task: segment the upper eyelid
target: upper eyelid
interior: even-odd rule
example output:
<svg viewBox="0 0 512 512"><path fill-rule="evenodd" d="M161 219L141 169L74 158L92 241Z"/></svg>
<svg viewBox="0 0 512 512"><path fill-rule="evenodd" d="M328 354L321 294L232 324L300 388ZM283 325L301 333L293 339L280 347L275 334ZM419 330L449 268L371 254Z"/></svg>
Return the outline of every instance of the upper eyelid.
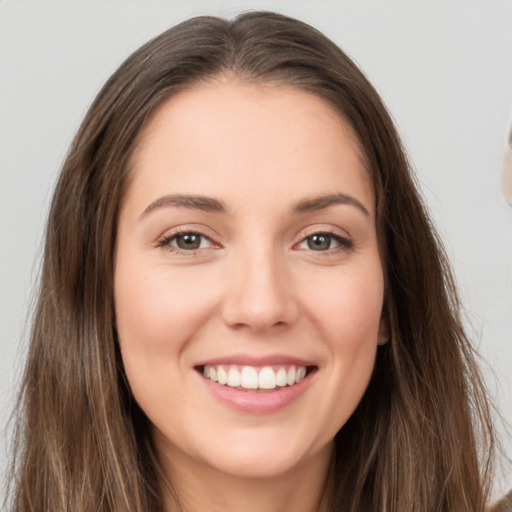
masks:
<svg viewBox="0 0 512 512"><path fill-rule="evenodd" d="M320 232L314 232L300 239L299 242L295 243L294 246L295 247L302 244L309 238L316 235L324 235L331 238L337 242L337 243L346 248L353 248L354 244L353 240L347 236L342 236L332 232L318 231ZM335 248L329 248L326 252L330 250L337 249Z"/></svg>
<svg viewBox="0 0 512 512"><path fill-rule="evenodd" d="M168 251L183 254L191 254L197 251L212 247L217 248L222 246L213 239L213 238L198 230L186 229L179 229L169 232L157 238L154 246L158 249L164 249ZM206 247L194 249L183 249L171 243L178 237L187 234L195 234L207 240L210 247Z"/></svg>
<svg viewBox="0 0 512 512"><path fill-rule="evenodd" d="M310 236L317 234L334 235L343 238L350 239L352 238L349 232L345 229L336 226L330 225L315 224L302 229L301 229L297 235L301 241Z"/></svg>
<svg viewBox="0 0 512 512"><path fill-rule="evenodd" d="M194 231L184 231L182 232L175 232L163 237L162 240L173 240L181 236L188 235L195 235L201 237L210 241L213 242L213 240L208 236L202 233Z"/></svg>
<svg viewBox="0 0 512 512"><path fill-rule="evenodd" d="M214 241L218 236L209 229L207 227L194 225L187 225L185 226L178 226L173 228L169 228L162 232L156 239L157 242L166 239L172 238L180 235L187 234L196 234L204 237L210 240Z"/></svg>

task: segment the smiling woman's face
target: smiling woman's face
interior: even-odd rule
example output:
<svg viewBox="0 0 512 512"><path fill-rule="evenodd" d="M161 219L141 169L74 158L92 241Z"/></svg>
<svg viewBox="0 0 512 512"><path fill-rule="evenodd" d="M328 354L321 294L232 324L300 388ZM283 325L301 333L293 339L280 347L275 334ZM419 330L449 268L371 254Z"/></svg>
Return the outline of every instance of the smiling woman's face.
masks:
<svg viewBox="0 0 512 512"><path fill-rule="evenodd" d="M177 94L162 105L144 129L133 160L132 173L121 208L115 263L115 298L118 334L125 371L135 398L151 422L157 451L171 473L204 467L243 477L274 476L328 461L333 438L354 411L370 381L378 344L386 342L386 328L381 321L384 285L376 231L374 191L353 132L331 106L314 95L288 87L249 85L231 81L203 85Z"/></svg>

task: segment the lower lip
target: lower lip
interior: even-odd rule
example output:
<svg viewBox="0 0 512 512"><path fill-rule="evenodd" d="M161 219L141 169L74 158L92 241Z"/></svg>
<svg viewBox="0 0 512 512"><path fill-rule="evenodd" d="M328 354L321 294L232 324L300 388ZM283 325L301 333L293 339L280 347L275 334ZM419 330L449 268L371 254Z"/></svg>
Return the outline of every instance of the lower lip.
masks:
<svg viewBox="0 0 512 512"><path fill-rule="evenodd" d="M216 399L232 408L245 413L254 414L270 414L275 413L283 409L292 403L305 393L309 386L313 377L313 373L307 375L304 379L292 386L279 387L271 391L245 391L216 383L200 375L200 377L209 391L213 394Z"/></svg>

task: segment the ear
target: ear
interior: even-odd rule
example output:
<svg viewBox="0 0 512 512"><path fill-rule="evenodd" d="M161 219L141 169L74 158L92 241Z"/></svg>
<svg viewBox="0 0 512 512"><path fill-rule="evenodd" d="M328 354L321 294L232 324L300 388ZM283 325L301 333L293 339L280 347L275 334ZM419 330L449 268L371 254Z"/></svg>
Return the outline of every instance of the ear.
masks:
<svg viewBox="0 0 512 512"><path fill-rule="evenodd" d="M390 334L388 317L385 311L383 311L380 322L377 341L378 345L384 345L388 342L390 338Z"/></svg>

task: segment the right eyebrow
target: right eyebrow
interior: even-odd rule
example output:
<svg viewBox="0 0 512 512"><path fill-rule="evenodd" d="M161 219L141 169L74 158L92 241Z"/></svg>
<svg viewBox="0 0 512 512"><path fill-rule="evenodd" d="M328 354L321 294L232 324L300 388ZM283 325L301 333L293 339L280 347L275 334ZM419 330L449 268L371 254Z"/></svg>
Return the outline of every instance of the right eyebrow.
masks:
<svg viewBox="0 0 512 512"><path fill-rule="evenodd" d="M180 194L173 194L160 197L147 206L139 218L142 219L155 210L171 206L177 206L190 209L195 209L208 212L218 213L222 213L226 212L226 208L223 202L214 198L203 196Z"/></svg>
<svg viewBox="0 0 512 512"><path fill-rule="evenodd" d="M323 210L337 204L354 206L369 218L370 214L366 207L357 199L355 197L341 193L337 193L333 194L329 194L312 197L299 202L292 208L295 213L302 213Z"/></svg>

